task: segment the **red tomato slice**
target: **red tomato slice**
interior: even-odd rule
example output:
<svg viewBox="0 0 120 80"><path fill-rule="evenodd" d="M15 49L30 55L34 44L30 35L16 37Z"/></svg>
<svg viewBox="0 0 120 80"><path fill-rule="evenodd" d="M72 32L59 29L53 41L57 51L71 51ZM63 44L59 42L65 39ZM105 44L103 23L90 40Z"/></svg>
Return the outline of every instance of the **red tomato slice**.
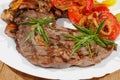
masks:
<svg viewBox="0 0 120 80"><path fill-rule="evenodd" d="M72 6L72 7L68 9L68 16L72 23L73 23L77 24L82 16L84 15L82 14L81 14L79 10L79 6Z"/></svg>
<svg viewBox="0 0 120 80"><path fill-rule="evenodd" d="M102 12L104 11L105 13L106 11L109 12L109 10L107 6L96 6L98 7L94 7L93 11Z"/></svg>
<svg viewBox="0 0 120 80"><path fill-rule="evenodd" d="M105 21L105 25L104 26L108 27L108 25L111 29L110 28L110 33L107 35L105 35L101 33L101 36L105 38L105 39L114 40L117 38L120 32L120 27L119 23L114 15L109 12L99 12L100 15L98 19L97 20L96 18L97 22ZM104 29L102 30L106 32L108 30Z"/></svg>
<svg viewBox="0 0 120 80"><path fill-rule="evenodd" d="M73 0L74 4L75 2L80 8L81 6L82 13L87 14L85 13L90 13L92 10L94 5L94 1L92 0Z"/></svg>
<svg viewBox="0 0 120 80"><path fill-rule="evenodd" d="M83 0L86 1L86 5L84 9L83 10L84 13L88 13L92 12L92 10L94 6L94 1L92 0Z"/></svg>
<svg viewBox="0 0 120 80"><path fill-rule="evenodd" d="M93 8L93 4L94 6L93 1L94 0L75 0L77 1L73 1L73 3L68 9L68 16L72 23L78 24L81 18L82 17L87 15L91 13Z"/></svg>

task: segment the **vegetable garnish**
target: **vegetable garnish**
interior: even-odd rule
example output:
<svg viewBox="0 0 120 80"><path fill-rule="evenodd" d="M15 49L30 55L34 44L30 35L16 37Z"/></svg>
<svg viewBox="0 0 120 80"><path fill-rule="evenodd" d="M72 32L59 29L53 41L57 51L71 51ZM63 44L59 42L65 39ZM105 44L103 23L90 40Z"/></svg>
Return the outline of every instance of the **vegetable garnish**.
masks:
<svg viewBox="0 0 120 80"><path fill-rule="evenodd" d="M73 50L72 49L71 56L76 52L82 47L84 46L88 46L88 50L91 57L93 54L90 48L90 43L93 42L94 42L103 47L107 47L107 45L109 45L116 46L117 44L116 43L109 40L104 39L100 37L98 36L100 35L98 35L101 30L103 26L105 21L104 21L100 23L98 28L95 32L93 27L92 24L90 25L89 29L79 26L72 24L76 27L75 28L81 32L83 32L79 35L74 36L72 35L68 35L65 37L69 38L73 39L72 40L76 42L76 43Z"/></svg>
<svg viewBox="0 0 120 80"><path fill-rule="evenodd" d="M25 40L25 43L27 41L36 33L39 35L41 35L46 43L49 44L49 40L47 35L43 27L45 26L49 26L49 23L53 21L55 19L53 18L46 18L36 19L29 16L25 16L28 17L30 20L31 18L31 21L23 22L19 23L22 25L26 25L29 24L33 25L33 29L32 30L28 35Z"/></svg>
<svg viewBox="0 0 120 80"><path fill-rule="evenodd" d="M101 5L112 6L116 4L116 0L95 0L95 4L97 5Z"/></svg>
<svg viewBox="0 0 120 80"><path fill-rule="evenodd" d="M120 13L116 14L115 16L120 24Z"/></svg>

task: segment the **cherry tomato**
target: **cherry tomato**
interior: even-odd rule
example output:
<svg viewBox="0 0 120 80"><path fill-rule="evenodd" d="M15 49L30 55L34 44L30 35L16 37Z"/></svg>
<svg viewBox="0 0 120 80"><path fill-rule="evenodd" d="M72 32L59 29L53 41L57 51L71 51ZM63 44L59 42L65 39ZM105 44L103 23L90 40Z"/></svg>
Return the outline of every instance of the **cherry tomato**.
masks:
<svg viewBox="0 0 120 80"><path fill-rule="evenodd" d="M69 19L70 19L72 23L78 24L81 18L91 13L93 8L93 4L94 6L93 1L94 0L75 0L77 1L73 1L72 5L68 8L68 13Z"/></svg>

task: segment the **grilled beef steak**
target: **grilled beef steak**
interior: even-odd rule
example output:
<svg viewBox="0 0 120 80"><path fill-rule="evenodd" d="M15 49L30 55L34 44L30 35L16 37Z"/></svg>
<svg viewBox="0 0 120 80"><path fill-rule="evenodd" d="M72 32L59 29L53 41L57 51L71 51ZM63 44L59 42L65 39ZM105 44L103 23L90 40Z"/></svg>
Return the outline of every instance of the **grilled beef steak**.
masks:
<svg viewBox="0 0 120 80"><path fill-rule="evenodd" d="M27 42L24 41L26 37L30 32L32 27L32 25L19 25L18 28L18 32L17 30L16 36L17 50L33 64L38 65L44 67L45 67L64 68L72 66L86 66L93 65L99 62L105 58L110 55L113 49L113 47L111 46L104 48L100 46L93 42L90 46L91 46L91 49L94 55L91 58L89 54L88 47L86 46L81 48L72 56L70 56L71 51L73 50L73 45L74 47L75 42L70 39L69 39L65 37L67 34L75 35L79 32L78 31L69 29L63 27L53 26L52 28L46 27L44 27L44 28L47 33L49 38L50 44L49 46L47 45L46 44L41 36L37 36L35 33ZM15 22L18 23L25 21L29 21L29 19L22 15L24 14L35 18L39 18L39 19L43 17L51 17L50 15L42 13L33 10L29 10L25 12L17 17L16 16Z"/></svg>
<svg viewBox="0 0 120 80"><path fill-rule="evenodd" d="M56 17L56 18L61 17L67 17L67 13L65 11L63 16L62 13L64 12L57 10L51 10L51 7L50 0L23 0L21 3L21 0L12 0L14 1L10 4L10 8L4 11L2 15L2 19L8 23L8 24L5 31L6 34L15 39L17 45L17 49L19 52L21 54L26 58L33 64L38 65L42 67L49 67L60 68L64 68L72 66L79 66L81 67L93 65L98 63L105 58L109 56L112 52L114 48L115 47L108 45L105 49L94 42L91 43L90 46L93 56L91 57L87 46L85 46L81 48L72 56L70 55L74 47L75 43L75 42L68 38L66 38L66 35L70 34L72 35L76 35L81 33L76 30L68 29L67 28L54 25L51 27L49 27L45 26L44 28L46 33L47 33L50 43L49 45L46 44L42 36L39 36L35 33L29 40L25 42L25 39L28 34L32 31L33 25L20 25L21 22L29 21L31 20L27 17L25 17L25 15L38 19L42 18Z"/></svg>

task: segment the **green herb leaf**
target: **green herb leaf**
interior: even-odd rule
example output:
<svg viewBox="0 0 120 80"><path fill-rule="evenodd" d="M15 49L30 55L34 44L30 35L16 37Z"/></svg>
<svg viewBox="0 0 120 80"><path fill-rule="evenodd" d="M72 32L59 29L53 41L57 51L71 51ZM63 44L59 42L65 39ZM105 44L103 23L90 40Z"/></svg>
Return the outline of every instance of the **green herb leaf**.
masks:
<svg viewBox="0 0 120 80"><path fill-rule="evenodd" d="M104 21L100 23L98 28L96 32L97 35L101 30L105 22L106 21Z"/></svg>
<svg viewBox="0 0 120 80"><path fill-rule="evenodd" d="M102 41L107 45L117 46L117 44L115 42L108 40L100 38L101 40Z"/></svg>
<svg viewBox="0 0 120 80"><path fill-rule="evenodd" d="M72 55L80 48L90 43L93 39L94 35L89 35L91 36L86 36L78 41L74 47L74 48L71 54Z"/></svg>
<svg viewBox="0 0 120 80"><path fill-rule="evenodd" d="M79 41L78 37L77 39L76 36L68 35L64 36L67 38L71 38L76 41Z"/></svg>
<svg viewBox="0 0 120 80"><path fill-rule="evenodd" d="M90 43L88 43L88 50L91 58L93 55L92 51L91 53Z"/></svg>
<svg viewBox="0 0 120 80"><path fill-rule="evenodd" d="M100 46L105 47L106 47L106 45L97 35L95 38L94 36L94 41L100 45Z"/></svg>
<svg viewBox="0 0 120 80"><path fill-rule="evenodd" d="M80 48L84 46L88 46L88 51L91 57L92 57L93 54L90 48L90 43L93 42L94 42L103 47L106 47L106 45L110 45L115 46L117 45L113 42L112 41L103 39L98 36L98 34L101 30L103 26L105 21L104 21L100 23L98 29L97 29L95 33L94 31L94 29L91 23L89 29L75 25L73 24L77 30L78 30L83 33L81 33L81 34L73 36L74 35L70 35L66 36L66 38L70 38L75 41L76 44L75 45L71 53L71 55L72 55L77 52Z"/></svg>
<svg viewBox="0 0 120 80"><path fill-rule="evenodd" d="M31 30L33 31L29 33L25 40L26 41L30 39L34 34L35 32L42 36L44 40L47 44L49 44L49 40L47 35L43 27L46 25L49 26L47 25L55 19L53 18L46 18L36 19L29 16L24 15L27 17L30 19L31 19L31 21L23 22L19 23L22 25L27 25L32 24L36 26L34 26L34 30Z"/></svg>
<svg viewBox="0 0 120 80"><path fill-rule="evenodd" d="M28 22L22 22L19 24L23 25L32 24L36 24L36 22L30 21Z"/></svg>
<svg viewBox="0 0 120 80"><path fill-rule="evenodd" d="M75 28L84 33L89 34L89 30L83 27L73 24Z"/></svg>
<svg viewBox="0 0 120 80"><path fill-rule="evenodd" d="M38 26L39 34L40 32L44 40L48 45L49 43L48 37L43 27L41 25L39 28ZM39 25L40 25L40 24L39 23Z"/></svg>
<svg viewBox="0 0 120 80"><path fill-rule="evenodd" d="M33 32L30 32L28 36L25 38L25 42L29 40L34 34L35 32L35 28L31 31Z"/></svg>
<svg viewBox="0 0 120 80"><path fill-rule="evenodd" d="M76 37L74 38L81 39L83 38L88 35L83 33L79 35L74 36Z"/></svg>
<svg viewBox="0 0 120 80"><path fill-rule="evenodd" d="M92 24L90 24L89 33L89 34L93 35L91 34L94 34L94 29Z"/></svg>
<svg viewBox="0 0 120 80"><path fill-rule="evenodd" d="M38 21L40 25L44 25L42 24L47 25L55 19L53 18L41 18L43 19L39 19Z"/></svg>

